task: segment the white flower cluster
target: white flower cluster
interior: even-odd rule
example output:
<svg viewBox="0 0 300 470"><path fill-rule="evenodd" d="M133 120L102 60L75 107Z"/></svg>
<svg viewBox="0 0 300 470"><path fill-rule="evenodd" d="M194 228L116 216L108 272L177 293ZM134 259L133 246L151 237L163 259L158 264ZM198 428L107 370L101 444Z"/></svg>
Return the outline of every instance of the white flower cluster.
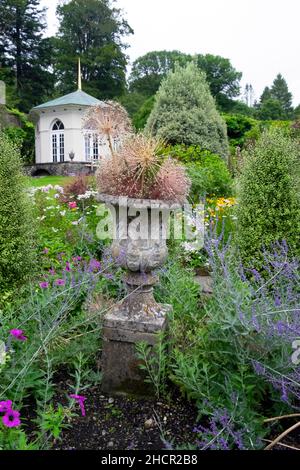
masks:
<svg viewBox="0 0 300 470"><path fill-rule="evenodd" d="M197 249L199 248L195 248L195 244L190 242L183 242L181 245L185 252L189 253L193 253L200 250Z"/></svg>
<svg viewBox="0 0 300 470"><path fill-rule="evenodd" d="M79 200L86 200L97 196L98 192L93 190L89 190L84 193L86 194L78 195L77 198Z"/></svg>
<svg viewBox="0 0 300 470"><path fill-rule="evenodd" d="M4 342L2 341L0 341L0 368L1 370L1 366L5 364L8 356L6 352L6 347Z"/></svg>

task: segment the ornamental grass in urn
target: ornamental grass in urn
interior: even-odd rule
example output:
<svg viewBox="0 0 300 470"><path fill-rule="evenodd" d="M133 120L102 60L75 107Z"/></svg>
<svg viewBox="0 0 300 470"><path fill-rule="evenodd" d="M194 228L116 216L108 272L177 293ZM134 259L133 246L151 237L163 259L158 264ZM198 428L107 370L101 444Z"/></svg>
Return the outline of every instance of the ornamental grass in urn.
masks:
<svg viewBox="0 0 300 470"><path fill-rule="evenodd" d="M115 236L111 247L113 256L123 268L128 271L125 279L129 294L122 304L123 313L130 316L156 315L163 311L163 306L156 304L153 297L153 286L157 281L157 277L153 271L163 265L166 260L168 252L167 247L168 220L171 213L181 208L185 202L190 188L190 181L183 167L166 155L163 142L153 137L147 136L141 133L135 134L128 132L129 126L125 125L122 129L127 129L120 138L121 143L118 149L111 148L111 156L100 161L96 174L97 186L99 193L98 200L105 203L110 209L113 215Z"/></svg>

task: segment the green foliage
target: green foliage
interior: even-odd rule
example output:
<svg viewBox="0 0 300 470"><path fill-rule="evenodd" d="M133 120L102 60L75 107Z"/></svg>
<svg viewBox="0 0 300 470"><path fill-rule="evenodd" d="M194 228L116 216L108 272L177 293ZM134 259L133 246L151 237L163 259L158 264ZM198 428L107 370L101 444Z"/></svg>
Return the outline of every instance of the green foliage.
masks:
<svg viewBox="0 0 300 470"><path fill-rule="evenodd" d="M282 240L286 240L290 246L292 252L299 252L300 240L299 175L299 145L279 129L274 128L264 132L255 147L250 147L244 154L244 167L239 183L238 232L238 243L244 262L249 265L255 260L258 265L261 258L261 251L264 245L268 248L271 243Z"/></svg>
<svg viewBox="0 0 300 470"><path fill-rule="evenodd" d="M21 128L20 127L16 127L10 126L3 130L3 132L10 140L13 144L19 148L21 147L26 135L25 131Z"/></svg>
<svg viewBox="0 0 300 470"><path fill-rule="evenodd" d="M230 144L234 146L238 146L243 147L247 138L247 137L252 130L257 127L258 123L254 118L248 117L244 115L236 114L224 114L223 116L225 120L227 127L227 131Z"/></svg>
<svg viewBox="0 0 300 470"><path fill-rule="evenodd" d="M111 7L109 0L71 0L70 2L59 5L56 11L60 21L58 35L53 40L55 55L54 69L59 82L59 92L64 93L73 92L77 84L77 70L78 56L81 57L83 74L86 92L100 99L106 99L121 95L125 92L127 58L124 52L125 47L122 41L123 37L132 33L131 28L122 17L120 10Z"/></svg>
<svg viewBox="0 0 300 470"><path fill-rule="evenodd" d="M133 119L133 123L136 129L139 130L145 129L144 128L151 113L153 109L155 102L155 98L156 97L152 96L145 101L138 111L134 114Z"/></svg>
<svg viewBox="0 0 300 470"><path fill-rule="evenodd" d="M210 88L212 96L215 98L217 103L222 104L222 99L225 95L226 98L232 98L238 96L240 92L240 87L239 83L242 77L242 73L236 71L228 59L210 54L203 55L199 54L196 58L199 69L205 72L206 78Z"/></svg>
<svg viewBox="0 0 300 470"><path fill-rule="evenodd" d="M145 101L147 98L146 96L140 93L136 92L127 92L117 100L121 103L120 104L126 109L131 119L138 112L143 105Z"/></svg>
<svg viewBox="0 0 300 470"><path fill-rule="evenodd" d="M53 405L54 389L54 374L63 366L63 373L67 373L67 368L76 370L70 376L75 378L72 390L78 393L100 378L91 373L91 365L99 346L99 311L94 315L87 317L82 308L92 284L96 285L91 273L73 270L68 277L64 272L59 273L57 267L57 276L61 277L65 276L66 284L61 288L51 285L46 289L42 289L36 284L29 285L23 298L4 307L0 312L1 329L0 336L0 341L11 346L5 362L1 368L0 397L12 400L15 408L21 411L25 400L30 397L32 406L37 414L37 440L39 449L45 445L51 436L55 439L59 438L61 431L71 416L71 409ZM28 341L21 342L13 341L9 336L9 330L20 325L23 327ZM23 412L21 412L21 422L23 423ZM1 444L1 428L0 430L0 446Z"/></svg>
<svg viewBox="0 0 300 470"><path fill-rule="evenodd" d="M45 15L45 8L42 8L39 0L18 0L17 2L10 0L3 0L0 4L0 61L2 67L0 69L0 79L8 82L9 100L13 93L13 99L7 103L11 105L17 105L23 111L28 111L35 105L40 103L46 95L51 94L54 86L54 79L53 75L48 68L51 62L51 44L47 38L43 38L43 34L46 30Z"/></svg>
<svg viewBox="0 0 300 470"><path fill-rule="evenodd" d="M280 73L278 74L273 83L272 88L266 87L264 90L262 95L260 99L260 103L258 107L258 117L263 120L286 120L291 118L293 114L292 101L292 95L289 91L288 86L285 80Z"/></svg>
<svg viewBox="0 0 300 470"><path fill-rule="evenodd" d="M209 299L203 299L193 285L193 272L182 266L178 261L180 257L179 245L172 250L166 271L161 274L161 285L157 290L158 301L172 303L174 312L170 319L169 353L167 366L168 376L181 390L184 395L196 402L199 412L199 417L211 416L216 408L226 408L229 413L234 415L237 422L247 427L248 431L247 448L258 447L257 438L263 434L261 413L263 412L261 407L268 390L268 385L254 372L249 353L251 346L247 347L247 336L240 326L239 318L236 312L237 306L251 309L249 302L249 287L240 280L238 272L238 261L235 253L230 252L230 259L226 261L228 267L225 275L222 267L225 260L217 257L213 272L214 290Z"/></svg>
<svg viewBox="0 0 300 470"><path fill-rule="evenodd" d="M255 108L249 106L245 103L241 101L234 99L227 98L225 95L221 95L217 103L217 106L220 111L224 113L237 114L245 116L254 117L255 115Z"/></svg>
<svg viewBox="0 0 300 470"><path fill-rule="evenodd" d="M188 145L198 145L204 150L209 150L221 155L226 158L228 154L228 146L225 123L217 111L214 100L211 95L208 86L206 82L204 73L200 72L194 63L190 63L184 68L177 66L174 72L170 72L163 82L156 96L156 101L153 109L146 126L146 131L166 140L170 144L182 143Z"/></svg>
<svg viewBox="0 0 300 470"><path fill-rule="evenodd" d="M289 92L287 83L286 81L281 74L278 74L273 83L271 90L271 97L272 97L280 102L286 115L286 117L290 117L292 110L292 94Z"/></svg>
<svg viewBox="0 0 300 470"><path fill-rule="evenodd" d="M150 97L156 93L160 86L162 80L170 71L174 71L175 65L177 63L182 66L185 66L188 62L192 60L191 56L175 50L176 51L153 51L148 53L134 61L129 79L130 90L141 93L148 97Z"/></svg>
<svg viewBox="0 0 300 470"><path fill-rule="evenodd" d="M136 351L138 359L141 360L140 369L146 372L147 376L146 377L145 382L153 385L157 398L159 398L166 393L167 365L167 355L168 343L163 334L159 335L156 345L152 346L145 342L136 343Z"/></svg>
<svg viewBox="0 0 300 470"><path fill-rule="evenodd" d="M239 84L242 74L236 71L228 59L210 54L204 55L199 54L194 57L176 50L174 51L152 51L140 57L134 62L129 81L130 90L140 93L148 97L153 96L159 88L163 79L167 76L169 72L174 72L176 64L184 67L190 62L195 61L199 69L205 73L212 95L216 100L219 107L225 111L232 108L235 105L231 98L238 96L240 87Z"/></svg>
<svg viewBox="0 0 300 470"><path fill-rule="evenodd" d="M262 102L259 109L258 116L261 120L277 120L275 119L281 120L285 118L286 114L279 100L272 98L269 99Z"/></svg>
<svg viewBox="0 0 300 470"><path fill-rule="evenodd" d="M70 426L66 421L66 417L70 418L71 414L59 404L56 410L51 403L48 408L42 415L40 419L40 427L41 431L55 439L55 440L60 439L61 434L63 430L69 428Z"/></svg>
<svg viewBox="0 0 300 470"><path fill-rule="evenodd" d="M194 271L182 265L178 251L180 248L174 241L174 245L170 245L170 258L166 266L160 274L160 283L156 288L155 293L155 297L159 302L172 305L173 309L171 316L173 318L178 322L184 331L188 330L193 321L198 321L202 314L199 310L199 298L200 290L199 286L194 279ZM190 293L187 298L186 292ZM185 299L184 303L182 299Z"/></svg>
<svg viewBox="0 0 300 470"><path fill-rule="evenodd" d="M9 115L16 117L19 121L21 127L9 126L4 128L3 133L8 136L10 140L20 148L21 157L23 162L31 165L34 161L35 149L35 135L34 126L32 122L28 119L27 115L23 113L16 109L9 109L8 111Z"/></svg>
<svg viewBox="0 0 300 470"><path fill-rule="evenodd" d="M71 194L67 195L68 189L80 189L80 179L72 179L66 186L66 194L61 194L62 187L52 186L50 190L46 187L32 189L32 199L34 204L35 214L39 225L38 238L38 249L41 254L46 247L48 253L41 260L45 269L55 268L59 263L57 256L59 253L63 253L70 259L75 256L82 256L82 257L101 254L102 245L96 237L96 228L98 223L97 210L97 206L93 197L87 199L77 200L76 208L70 209L68 202L76 200ZM83 186L81 194L84 195L85 189Z"/></svg>
<svg viewBox="0 0 300 470"><path fill-rule="evenodd" d="M22 174L22 167L19 152L15 146L3 135L0 135L0 185L1 189L0 204L0 289L4 289L9 286L15 285L26 280L32 273L33 265L35 257L34 248L34 223L29 199L25 192L25 179Z"/></svg>
<svg viewBox="0 0 300 470"><path fill-rule="evenodd" d="M177 145L172 147L168 147L166 151L173 157L184 163L187 169L188 176L190 177L192 184L190 192L190 198L194 203L199 203L199 198L202 198L207 195L210 196L228 196L232 195L232 179L226 164L220 156L205 150L201 150L201 147L197 146L191 146Z"/></svg>
<svg viewBox="0 0 300 470"><path fill-rule="evenodd" d="M0 450L13 451L29 451L38 450L38 445L35 443L31 443L29 442L25 432L23 430L15 428L9 429L5 429L0 423Z"/></svg>

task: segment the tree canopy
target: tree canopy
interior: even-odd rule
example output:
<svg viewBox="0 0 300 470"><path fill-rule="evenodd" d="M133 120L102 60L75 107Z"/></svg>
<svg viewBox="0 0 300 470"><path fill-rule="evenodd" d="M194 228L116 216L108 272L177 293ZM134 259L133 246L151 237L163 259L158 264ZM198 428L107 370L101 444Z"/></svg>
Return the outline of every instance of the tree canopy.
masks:
<svg viewBox="0 0 300 470"><path fill-rule="evenodd" d="M127 58L125 53L126 45L122 41L124 36L134 33L121 14L120 10L112 7L109 0L71 0L69 3L58 5L57 12L60 22L58 34L54 40L55 50L55 71L61 93L73 92L77 82L77 62L80 55L82 64L82 74L85 85L85 91L100 99L118 97L124 92L126 84L126 72Z"/></svg>
<svg viewBox="0 0 300 470"><path fill-rule="evenodd" d="M200 69L204 71L211 90L212 96L216 98L217 102L222 102L222 97L233 98L238 96L240 92L240 81L242 77L242 73L235 70L229 59L209 54L203 55L199 54L197 57L197 64Z"/></svg>
<svg viewBox="0 0 300 470"><path fill-rule="evenodd" d="M200 71L195 63L191 62L184 67L176 66L174 72L170 72L163 81L159 90L156 96L154 107L147 122L146 131L164 139L172 144L181 143L188 145L198 145L205 150L209 150L227 158L228 150L228 144L225 124L218 112L205 77L204 73Z"/></svg>
<svg viewBox="0 0 300 470"><path fill-rule="evenodd" d="M164 51L153 51L148 53L134 61L131 73L129 79L130 90L138 92L148 97L154 95L159 88L162 80L168 73L169 71L173 71L176 63L183 65L192 60L192 56L188 55L176 50L170 51L162 50Z"/></svg>
<svg viewBox="0 0 300 470"><path fill-rule="evenodd" d="M288 86L286 81L281 74L278 74L273 83L271 88L267 87L266 86L261 96L260 101L258 108L258 117L263 120L287 120L292 118L293 114L292 99L292 95L289 91Z"/></svg>
<svg viewBox="0 0 300 470"><path fill-rule="evenodd" d="M240 91L239 83L242 76L242 73L236 71L228 59L209 54L203 55L199 54L195 56L174 50L175 51L156 51L150 52L135 61L129 79L130 90L138 92L148 97L155 94L159 87L163 79L169 72L174 70L176 64L183 66L192 61L196 62L198 67L205 73L212 94L219 104L221 109L223 109L223 104L228 107L228 101L232 102L232 98L238 96Z"/></svg>
<svg viewBox="0 0 300 470"><path fill-rule="evenodd" d="M0 78L6 82L9 95L13 105L17 105L23 111L28 111L32 106L41 102L43 98L52 93L54 84L53 75L50 73L49 68L51 61L51 44L48 39L43 39L43 34L46 28L45 17L45 9L41 7L39 0L1 0L0 5Z"/></svg>

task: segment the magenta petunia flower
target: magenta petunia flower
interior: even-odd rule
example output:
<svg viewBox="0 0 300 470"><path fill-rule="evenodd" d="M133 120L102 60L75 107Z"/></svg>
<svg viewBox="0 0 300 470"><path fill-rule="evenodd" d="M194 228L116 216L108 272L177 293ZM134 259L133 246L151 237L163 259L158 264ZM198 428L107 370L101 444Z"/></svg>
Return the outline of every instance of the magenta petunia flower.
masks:
<svg viewBox="0 0 300 470"><path fill-rule="evenodd" d="M9 428L13 428L17 427L21 425L20 417L20 413L11 409L5 413L5 414L2 419L3 425Z"/></svg>
<svg viewBox="0 0 300 470"><path fill-rule="evenodd" d="M82 416L86 416L85 408L84 406L84 402L85 402L87 398L83 396L79 395L72 394L71 396L70 394L70 398L74 399L79 405L81 410Z"/></svg>
<svg viewBox="0 0 300 470"><path fill-rule="evenodd" d="M68 204L70 209L76 209L77 208L77 204L74 200L73 202L69 202Z"/></svg>
<svg viewBox="0 0 300 470"><path fill-rule="evenodd" d="M27 339L27 338L24 334L23 330L17 329L13 329L10 331L10 335L14 337L16 339L20 341L26 341Z"/></svg>
<svg viewBox="0 0 300 470"><path fill-rule="evenodd" d="M58 279L56 280L55 281L55 285L58 286L65 286L65 280L63 279Z"/></svg>
<svg viewBox="0 0 300 470"><path fill-rule="evenodd" d="M39 285L41 289L47 289L49 287L49 283L45 281L44 281L39 284Z"/></svg>
<svg viewBox="0 0 300 470"><path fill-rule="evenodd" d="M0 404L0 413L5 413L10 410L11 410L12 406L12 401L10 400L6 400L8 401L1 401Z"/></svg>

